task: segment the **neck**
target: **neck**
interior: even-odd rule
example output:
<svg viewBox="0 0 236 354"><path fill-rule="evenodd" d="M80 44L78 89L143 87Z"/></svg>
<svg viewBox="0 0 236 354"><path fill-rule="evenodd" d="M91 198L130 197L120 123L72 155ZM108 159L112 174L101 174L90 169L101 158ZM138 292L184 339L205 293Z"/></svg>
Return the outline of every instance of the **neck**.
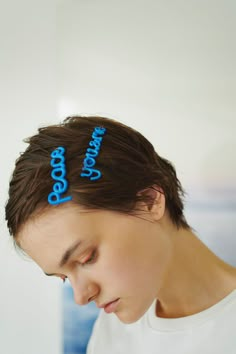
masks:
<svg viewBox="0 0 236 354"><path fill-rule="evenodd" d="M156 307L156 313L158 317L173 318L182 317L194 314L202 311L214 305L226 296L236 288L236 269L223 261L218 257L191 231L182 229L171 233L170 237L172 246L172 253L168 268L164 276L162 286L158 293L158 299Z"/></svg>

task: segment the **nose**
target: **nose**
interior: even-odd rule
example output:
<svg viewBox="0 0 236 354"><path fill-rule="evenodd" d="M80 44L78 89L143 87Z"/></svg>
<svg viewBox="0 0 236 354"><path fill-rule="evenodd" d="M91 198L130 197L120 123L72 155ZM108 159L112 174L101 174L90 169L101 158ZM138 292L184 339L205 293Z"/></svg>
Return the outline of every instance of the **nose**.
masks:
<svg viewBox="0 0 236 354"><path fill-rule="evenodd" d="M70 279L70 282L73 290L75 303L79 305L85 305L94 300L95 299L98 292L97 286L92 282L81 278L77 279Z"/></svg>

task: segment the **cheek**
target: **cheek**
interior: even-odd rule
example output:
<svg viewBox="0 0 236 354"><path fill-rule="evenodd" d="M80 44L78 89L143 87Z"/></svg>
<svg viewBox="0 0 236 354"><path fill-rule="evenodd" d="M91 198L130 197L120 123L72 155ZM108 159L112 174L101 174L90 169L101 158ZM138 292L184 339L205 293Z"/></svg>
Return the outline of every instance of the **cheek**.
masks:
<svg viewBox="0 0 236 354"><path fill-rule="evenodd" d="M130 255L123 255L123 257L113 255L110 259L110 263L106 265L108 270L107 274L107 278L112 286L117 287L124 289L128 289L139 292L143 290L145 292L149 289L158 289L162 281L164 275L168 266L168 254L154 249L147 249L139 248L143 251Z"/></svg>
<svg viewBox="0 0 236 354"><path fill-rule="evenodd" d="M109 252L109 254L103 254L100 259L97 265L96 270L96 277L99 281L103 283L103 285L115 287L122 284L126 285L129 284L136 274L137 264L133 263L129 257L122 255L118 252L113 253Z"/></svg>
<svg viewBox="0 0 236 354"><path fill-rule="evenodd" d="M142 287L143 283L149 280L147 276L152 268L147 261L146 266L140 259L133 256L132 258L128 255L120 255L118 251L117 253L107 256L104 261L100 263L97 275L98 275L97 279L101 279L103 285L107 287L111 287L120 291L122 290L135 289L136 291Z"/></svg>

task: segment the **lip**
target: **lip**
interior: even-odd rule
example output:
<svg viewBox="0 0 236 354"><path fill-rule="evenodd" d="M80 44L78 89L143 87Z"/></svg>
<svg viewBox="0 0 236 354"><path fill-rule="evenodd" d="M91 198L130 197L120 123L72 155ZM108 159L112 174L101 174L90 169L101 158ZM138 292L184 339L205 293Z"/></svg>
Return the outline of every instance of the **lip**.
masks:
<svg viewBox="0 0 236 354"><path fill-rule="evenodd" d="M108 303L103 304L97 307L101 308L104 308L104 310L107 314L108 313L114 312L119 302L120 298L118 298Z"/></svg>

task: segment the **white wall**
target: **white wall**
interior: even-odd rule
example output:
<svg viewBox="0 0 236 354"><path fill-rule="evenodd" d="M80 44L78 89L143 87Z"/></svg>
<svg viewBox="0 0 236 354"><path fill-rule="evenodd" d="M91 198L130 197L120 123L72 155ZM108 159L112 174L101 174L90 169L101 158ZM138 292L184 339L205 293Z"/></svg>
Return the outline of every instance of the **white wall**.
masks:
<svg viewBox="0 0 236 354"><path fill-rule="evenodd" d="M68 99L68 104L74 103L78 111L109 114L134 125L149 137L160 153L175 161L184 182L199 183L199 178L215 183L221 181L234 182L236 175L236 165L232 150L235 144L236 72L235 66L236 48L234 37L236 26L236 2L227 0L141 0L124 0L74 1L62 1L60 16L60 54L59 63L61 84L60 91L64 104ZM214 171L218 166L219 158L221 164L220 175L215 176Z"/></svg>
<svg viewBox="0 0 236 354"><path fill-rule="evenodd" d="M217 202L220 191L228 189L228 202L235 201L236 164L235 159L235 112L236 104L235 57L236 3L232 0L142 0L53 0L29 1L4 1L0 15L1 53L0 79L1 101L0 113L1 125L1 173L0 196L1 207L0 238L0 275L1 279L0 308L0 352L10 354L59 354L61 350L61 333L60 290L58 283L46 278L36 266L21 259L12 248L5 224L3 207L7 197L8 181L16 157L25 147L21 139L34 133L39 125L55 122L65 114L78 113L93 113L111 116L135 127L153 142L158 152L175 163L179 177L190 194L190 201L199 190L210 195Z"/></svg>
<svg viewBox="0 0 236 354"><path fill-rule="evenodd" d="M8 182L14 166L14 162L20 151L24 150L26 145L21 140L34 133L39 125L55 121L56 111L56 45L56 6L58 2L53 0L47 1L22 0L20 1L1 1L0 20L1 51L0 58L0 90L1 94L0 113L1 128L0 135L0 159L1 163L0 204L0 345L0 354L60 354L62 345L61 332L60 288L58 282L47 279L39 268L31 262L25 261L15 252L4 221L4 211L3 207L7 198Z"/></svg>
<svg viewBox="0 0 236 354"><path fill-rule="evenodd" d="M236 22L236 2L229 0L125 0L74 1L62 1L60 8L60 52L58 69L61 82L60 89L60 105L61 113L73 113L78 112L102 114L114 117L137 128L152 141L157 151L175 164L179 178L188 193L186 211L189 220L199 233L199 237L220 256L236 266L236 241L235 237L236 221L236 175L235 142L236 121L235 117L236 103L236 44L235 40ZM210 216L210 210L216 211Z"/></svg>

